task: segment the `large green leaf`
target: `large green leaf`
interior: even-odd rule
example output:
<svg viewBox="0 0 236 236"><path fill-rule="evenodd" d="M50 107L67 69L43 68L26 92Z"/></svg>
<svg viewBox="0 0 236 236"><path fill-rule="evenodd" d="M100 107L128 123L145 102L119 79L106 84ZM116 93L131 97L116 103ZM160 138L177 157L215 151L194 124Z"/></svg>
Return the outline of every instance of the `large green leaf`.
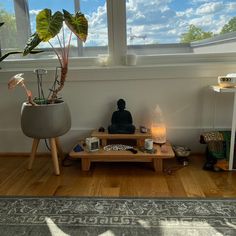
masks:
<svg viewBox="0 0 236 236"><path fill-rule="evenodd" d="M39 37L37 33L35 32L28 40L25 47L23 52L23 56L27 55L28 54L42 41Z"/></svg>
<svg viewBox="0 0 236 236"><path fill-rule="evenodd" d="M63 23L63 15L62 13L58 11L56 12L52 15L52 13L50 9L45 9L41 11L40 11L37 16L36 19L36 30L38 34L40 39L45 42L49 41L49 40L57 35L60 31L62 27Z"/></svg>
<svg viewBox="0 0 236 236"><path fill-rule="evenodd" d="M84 15L80 12L77 12L74 16L67 11L63 9L64 17L64 18L66 24L70 29L78 38L84 42L86 41L88 32L88 22Z"/></svg>

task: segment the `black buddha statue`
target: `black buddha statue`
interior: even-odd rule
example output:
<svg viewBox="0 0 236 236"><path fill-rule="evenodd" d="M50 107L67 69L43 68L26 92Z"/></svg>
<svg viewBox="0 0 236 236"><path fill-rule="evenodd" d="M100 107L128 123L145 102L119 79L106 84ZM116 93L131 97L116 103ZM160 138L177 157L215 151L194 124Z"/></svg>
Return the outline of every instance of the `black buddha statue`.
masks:
<svg viewBox="0 0 236 236"><path fill-rule="evenodd" d="M123 99L119 99L117 103L118 109L117 111L113 112L112 118L111 120L112 124L108 127L108 133L113 134L133 134L135 131L135 126L132 124L133 122L131 114L129 111L125 110L125 106L126 104L124 100Z"/></svg>

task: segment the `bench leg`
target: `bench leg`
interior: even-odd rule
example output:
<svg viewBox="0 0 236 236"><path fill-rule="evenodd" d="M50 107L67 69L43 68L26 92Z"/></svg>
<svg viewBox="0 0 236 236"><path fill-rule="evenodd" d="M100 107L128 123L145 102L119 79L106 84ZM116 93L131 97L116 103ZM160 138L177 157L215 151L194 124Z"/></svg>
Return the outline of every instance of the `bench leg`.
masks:
<svg viewBox="0 0 236 236"><path fill-rule="evenodd" d="M82 158L81 160L82 168L83 171L89 171L90 169L91 161L90 160L86 158Z"/></svg>
<svg viewBox="0 0 236 236"><path fill-rule="evenodd" d="M162 172L163 170L163 159L160 159L157 158L153 159L153 165L155 172Z"/></svg>
<svg viewBox="0 0 236 236"><path fill-rule="evenodd" d="M51 152L54 169L54 173L57 175L60 175L60 171L59 166L57 152L56 142L55 138L50 138L49 140L50 142Z"/></svg>
<svg viewBox="0 0 236 236"><path fill-rule="evenodd" d="M28 166L28 170L31 170L32 168L32 167L35 157L37 149L40 139L35 139L37 138L33 139L32 149L31 152Z"/></svg>

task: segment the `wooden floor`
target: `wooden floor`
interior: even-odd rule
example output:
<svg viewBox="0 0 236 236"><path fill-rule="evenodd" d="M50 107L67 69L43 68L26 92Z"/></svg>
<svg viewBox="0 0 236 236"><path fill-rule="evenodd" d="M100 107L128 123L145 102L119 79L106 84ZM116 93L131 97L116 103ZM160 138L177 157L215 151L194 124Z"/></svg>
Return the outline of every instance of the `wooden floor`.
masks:
<svg viewBox="0 0 236 236"><path fill-rule="evenodd" d="M37 157L31 171L26 169L28 160L28 157L0 157L0 195L14 195L37 196L117 196L140 197L236 197L236 172L214 172L201 170L204 162L204 157L199 155L190 156L190 162L188 166L184 167L176 162L176 160L170 160L164 161L164 168L173 170L172 174L165 173L155 173L149 163L93 163L89 172L82 172L81 169L80 161L74 161L70 167L61 167L61 176L55 176L53 172L51 160L49 156Z"/></svg>

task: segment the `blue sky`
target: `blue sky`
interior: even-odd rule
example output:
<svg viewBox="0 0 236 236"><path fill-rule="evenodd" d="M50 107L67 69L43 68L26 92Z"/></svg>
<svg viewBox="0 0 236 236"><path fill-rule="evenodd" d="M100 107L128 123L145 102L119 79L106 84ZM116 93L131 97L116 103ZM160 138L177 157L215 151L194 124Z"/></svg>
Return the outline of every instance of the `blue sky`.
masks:
<svg viewBox="0 0 236 236"><path fill-rule="evenodd" d="M233 17L236 16L236 0L147 0L127 0L127 40L128 44L170 43L178 43L180 39L181 34L187 31L190 24L193 24L201 28L206 31L210 31L216 34L220 32L221 28ZM86 45L107 45L107 28L106 7L105 0L81 0L81 10L87 17L89 21L89 36ZM34 20L37 12L44 8L50 8L54 11L59 10L63 8L72 12L74 8L74 0L28 0L30 13L32 21L32 30L34 30ZM13 0L0 0L0 6L9 12L13 12Z"/></svg>

